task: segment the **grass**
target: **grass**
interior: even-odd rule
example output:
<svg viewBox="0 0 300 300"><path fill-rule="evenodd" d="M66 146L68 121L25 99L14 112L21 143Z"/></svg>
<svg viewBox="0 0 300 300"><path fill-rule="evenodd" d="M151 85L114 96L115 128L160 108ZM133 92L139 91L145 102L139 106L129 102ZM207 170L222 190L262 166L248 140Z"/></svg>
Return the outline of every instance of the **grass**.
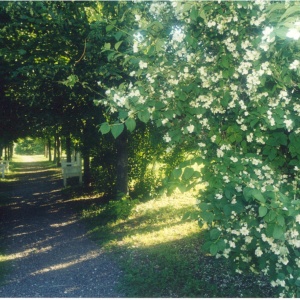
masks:
<svg viewBox="0 0 300 300"><path fill-rule="evenodd" d="M273 290L265 279L252 275L244 276L232 274L225 260L218 260L210 256L206 256L201 249L203 241L202 230L195 221L187 220L183 221L182 216L187 212L195 210L195 199L190 195L182 194L178 191L171 197L163 196L144 202L130 201L125 199L120 202L112 201L108 204L94 205L83 211L83 218L86 222L91 236L98 243L113 254L121 267L124 275L120 287L127 297L221 297L225 298L232 297L274 297Z"/></svg>

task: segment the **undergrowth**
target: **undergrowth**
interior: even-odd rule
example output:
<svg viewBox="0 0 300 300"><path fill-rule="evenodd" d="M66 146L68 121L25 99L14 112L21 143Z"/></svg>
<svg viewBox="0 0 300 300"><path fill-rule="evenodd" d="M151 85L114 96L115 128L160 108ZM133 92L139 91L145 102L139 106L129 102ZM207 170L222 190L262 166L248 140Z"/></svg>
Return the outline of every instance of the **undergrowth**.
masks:
<svg viewBox="0 0 300 300"><path fill-rule="evenodd" d="M95 204L88 209L84 210L82 216L88 226L90 235L104 248L114 254L116 259L123 270L124 275L119 288L128 297L261 297L274 297L272 289L264 278L252 275L237 275L231 273L230 268L224 260L218 260L203 253L201 249L203 242L202 231L196 222L181 218L185 213L195 211L195 198L178 193L169 197L163 196L146 202L142 202L125 198L120 201L110 201L106 204L99 205Z"/></svg>

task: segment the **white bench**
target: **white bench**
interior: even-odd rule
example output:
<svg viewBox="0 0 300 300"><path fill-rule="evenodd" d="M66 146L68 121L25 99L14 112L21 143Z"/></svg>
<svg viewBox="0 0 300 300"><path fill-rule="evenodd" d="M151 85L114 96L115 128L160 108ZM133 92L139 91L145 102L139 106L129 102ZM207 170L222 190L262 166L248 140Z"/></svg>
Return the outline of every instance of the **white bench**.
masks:
<svg viewBox="0 0 300 300"><path fill-rule="evenodd" d="M5 176L6 165L2 163L0 163L0 173L2 173L2 178L6 177Z"/></svg>
<svg viewBox="0 0 300 300"><path fill-rule="evenodd" d="M66 162L66 161L62 159L61 162L62 171L64 187L66 187L67 182L67 178L75 177L79 177L79 183L82 184L82 172L80 155L78 153L77 160L78 161Z"/></svg>

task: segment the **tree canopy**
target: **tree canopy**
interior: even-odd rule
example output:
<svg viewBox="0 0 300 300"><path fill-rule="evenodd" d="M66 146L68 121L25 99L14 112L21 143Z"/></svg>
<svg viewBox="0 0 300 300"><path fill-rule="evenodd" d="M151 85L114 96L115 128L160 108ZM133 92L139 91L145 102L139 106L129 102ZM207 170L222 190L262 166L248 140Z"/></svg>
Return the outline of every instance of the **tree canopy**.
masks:
<svg viewBox="0 0 300 300"><path fill-rule="evenodd" d="M147 124L147 130L163 142L163 147L173 160L173 170L169 174L169 190L178 187L184 192L200 182L206 187L198 196L198 211L194 214L202 227L205 223L208 229L204 249L213 255L229 258L237 273L250 269L270 276L272 285L278 287L280 296L299 296L300 276L299 238L300 222L299 175L300 111L299 94L300 56L299 51L300 43L299 2L244 1L128 2L5 2L0 5L1 66L2 88L0 93L1 113L0 138L5 139L18 137L43 127L60 127L61 132L84 140L84 130L89 123L94 129L99 123L102 135L110 133L119 142L128 132L134 134ZM186 161L175 160L178 149L190 154Z"/></svg>

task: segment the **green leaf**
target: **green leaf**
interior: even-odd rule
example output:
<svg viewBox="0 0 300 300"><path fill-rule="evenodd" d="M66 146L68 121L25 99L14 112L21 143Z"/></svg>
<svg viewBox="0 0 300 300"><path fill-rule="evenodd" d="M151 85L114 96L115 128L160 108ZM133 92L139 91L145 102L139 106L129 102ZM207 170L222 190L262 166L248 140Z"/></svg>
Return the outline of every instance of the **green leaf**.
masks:
<svg viewBox="0 0 300 300"><path fill-rule="evenodd" d="M115 50L118 50L123 41L120 41L116 43L115 46Z"/></svg>
<svg viewBox="0 0 300 300"><path fill-rule="evenodd" d="M117 41L119 41L122 36L123 36L123 32L121 31L118 32L114 35Z"/></svg>
<svg viewBox="0 0 300 300"><path fill-rule="evenodd" d="M214 219L214 214L210 212L205 211L201 211L200 213L200 217L206 222L211 223Z"/></svg>
<svg viewBox="0 0 300 300"><path fill-rule="evenodd" d="M190 2L186 2L183 6L182 11L182 13L189 11L193 5L194 4Z"/></svg>
<svg viewBox="0 0 300 300"><path fill-rule="evenodd" d="M218 250L218 245L214 243L210 246L210 251L211 255L215 256L217 253L219 249Z"/></svg>
<svg viewBox="0 0 300 300"><path fill-rule="evenodd" d="M276 216L276 213L272 210L270 210L264 218L265 222L270 223L275 220Z"/></svg>
<svg viewBox="0 0 300 300"><path fill-rule="evenodd" d="M196 21L198 16L198 10L194 7L193 6L190 14L190 16L191 20Z"/></svg>
<svg viewBox="0 0 300 300"><path fill-rule="evenodd" d="M138 117L142 122L147 123L149 121L150 117L150 112L149 114L148 110L143 110L145 111L139 111L138 113Z"/></svg>
<svg viewBox="0 0 300 300"><path fill-rule="evenodd" d="M253 197L261 202L265 203L266 201L264 197L260 191L255 189L252 191L252 193Z"/></svg>
<svg viewBox="0 0 300 300"><path fill-rule="evenodd" d="M124 124L122 123L117 123L111 126L111 128L112 136L113 134L114 138L116 138L122 133L124 128Z"/></svg>
<svg viewBox="0 0 300 300"><path fill-rule="evenodd" d="M125 122L125 124L128 130L131 132L136 128L136 123L135 119L131 118L128 118Z"/></svg>
<svg viewBox="0 0 300 300"><path fill-rule="evenodd" d="M278 239L282 239L280 240L284 239L284 228L282 226L276 225L274 227L273 234L273 238Z"/></svg>
<svg viewBox="0 0 300 300"><path fill-rule="evenodd" d="M183 173L183 178L184 180L188 180L192 177L194 173L194 169L189 167L185 168L185 169Z"/></svg>
<svg viewBox="0 0 300 300"><path fill-rule="evenodd" d="M285 226L285 220L284 216L280 215L278 215L276 219L278 224L278 225L283 226Z"/></svg>
<svg viewBox="0 0 300 300"><path fill-rule="evenodd" d="M105 49L103 50L110 50L111 48L111 44L109 43L105 43L103 48Z"/></svg>
<svg viewBox="0 0 300 300"><path fill-rule="evenodd" d="M210 241L206 242L201 246L203 247L201 247L203 251L208 252L210 248L210 247L212 244L212 242Z"/></svg>
<svg viewBox="0 0 300 300"><path fill-rule="evenodd" d="M26 50L22 49L21 49L18 51L20 55L24 55L28 52Z"/></svg>
<svg viewBox="0 0 300 300"><path fill-rule="evenodd" d="M106 32L107 32L111 31L114 27L114 25L110 24L106 26Z"/></svg>
<svg viewBox="0 0 300 300"><path fill-rule="evenodd" d="M226 247L226 244L224 240L222 239L221 239L217 241L218 251L224 251Z"/></svg>
<svg viewBox="0 0 300 300"><path fill-rule="evenodd" d="M157 52L160 52L162 50L165 43L166 42L162 39L158 39L156 42L155 47Z"/></svg>
<svg viewBox="0 0 300 300"><path fill-rule="evenodd" d="M252 195L252 188L246 187L243 189L243 194L245 198L246 201L249 201L251 199Z"/></svg>
<svg viewBox="0 0 300 300"><path fill-rule="evenodd" d="M172 172L172 174L174 178L175 179L179 179L180 175L181 177L182 169L174 169Z"/></svg>
<svg viewBox="0 0 300 300"><path fill-rule="evenodd" d="M281 21L285 19L286 18L290 17L292 15L297 13L297 15L300 11L300 7L298 6L293 6L289 7L281 17L279 21ZM296 21L298 16L295 16L295 21Z"/></svg>
<svg viewBox="0 0 300 300"><path fill-rule="evenodd" d="M109 131L110 133L111 127L107 122L104 123L102 123L100 127L100 132L103 134L107 134Z"/></svg>
<svg viewBox="0 0 300 300"><path fill-rule="evenodd" d="M295 282L295 285L299 287L300 287L300 280L298 278Z"/></svg>
<svg viewBox="0 0 300 300"><path fill-rule="evenodd" d="M231 206L233 205L228 204L224 206L223 205L223 209L225 216L230 217L232 212L233 211Z"/></svg>
<svg viewBox="0 0 300 300"><path fill-rule="evenodd" d="M268 210L267 207L263 206L260 206L259 209L259 217L263 217L267 214Z"/></svg>
<svg viewBox="0 0 300 300"><path fill-rule="evenodd" d="M182 184L178 184L177 186L180 191L180 192L184 193L188 190L187 189L186 185Z"/></svg>
<svg viewBox="0 0 300 300"><path fill-rule="evenodd" d="M218 229L215 228L211 230L210 233L210 237L212 240L216 240L220 237L221 233Z"/></svg>

